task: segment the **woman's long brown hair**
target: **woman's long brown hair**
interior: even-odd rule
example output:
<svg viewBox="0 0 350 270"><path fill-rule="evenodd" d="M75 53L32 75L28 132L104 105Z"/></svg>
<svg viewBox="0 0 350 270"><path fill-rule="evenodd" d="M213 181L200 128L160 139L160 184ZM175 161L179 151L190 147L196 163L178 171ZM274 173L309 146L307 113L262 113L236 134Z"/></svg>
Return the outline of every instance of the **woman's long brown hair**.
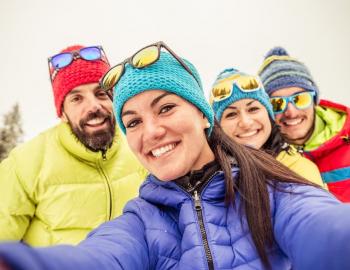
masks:
<svg viewBox="0 0 350 270"><path fill-rule="evenodd" d="M212 133L208 141L217 161L224 173L226 186L225 197L226 204L234 204L235 200L235 192L238 192L243 201L241 209L245 215L256 249L265 267L270 268L268 256L266 252L266 247L272 246L274 239L271 219L268 186L269 185L273 188L278 188L278 183L293 183L317 186L292 171L279 162L272 156L262 151L247 147L236 143L227 136L216 121L215 122ZM234 181L232 175L231 167L232 161L232 157L235 158L240 169L238 179Z"/></svg>

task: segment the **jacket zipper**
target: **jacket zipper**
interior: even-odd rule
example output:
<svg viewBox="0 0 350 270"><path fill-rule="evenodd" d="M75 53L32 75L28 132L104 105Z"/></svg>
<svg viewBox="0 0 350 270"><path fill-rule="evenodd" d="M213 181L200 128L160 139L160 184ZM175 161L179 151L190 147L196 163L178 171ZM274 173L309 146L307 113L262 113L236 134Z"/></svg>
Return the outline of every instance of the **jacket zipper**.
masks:
<svg viewBox="0 0 350 270"><path fill-rule="evenodd" d="M214 270L214 267L212 255L210 250L208 242L207 235L204 224L202 209L200 198L200 196L197 191L196 189L194 192L194 197L193 195L195 208L197 215L202 239L205 252L209 270Z"/></svg>
<svg viewBox="0 0 350 270"><path fill-rule="evenodd" d="M106 154L106 150L103 150L101 151L102 155L102 158L105 162L107 159Z"/></svg>
<svg viewBox="0 0 350 270"><path fill-rule="evenodd" d="M315 158L314 157L311 153L312 152L306 151L304 150L304 146L295 146L296 149L298 153L314 162L315 162Z"/></svg>
<svg viewBox="0 0 350 270"><path fill-rule="evenodd" d="M112 216L112 193L109 181L108 182L108 178L104 171L102 167L102 164L99 163L99 167L102 173L105 178L106 183L107 185L109 197L109 211L108 220L111 220ZM103 161L105 161L107 160L106 156L106 152L104 149L102 152L102 157Z"/></svg>
<svg viewBox="0 0 350 270"><path fill-rule="evenodd" d="M308 152L303 150L304 151L300 154L303 156L307 158L313 162L316 163L315 157L313 156L314 155L310 153L312 152Z"/></svg>

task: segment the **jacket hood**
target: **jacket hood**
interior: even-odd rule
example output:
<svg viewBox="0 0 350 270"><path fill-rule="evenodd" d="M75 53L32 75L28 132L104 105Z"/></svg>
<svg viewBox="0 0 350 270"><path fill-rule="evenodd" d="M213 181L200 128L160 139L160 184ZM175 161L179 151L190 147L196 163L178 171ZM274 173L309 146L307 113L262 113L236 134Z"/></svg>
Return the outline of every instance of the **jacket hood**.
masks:
<svg viewBox="0 0 350 270"><path fill-rule="evenodd" d="M313 133L310 139L305 143L304 149L306 152L313 151L313 155L323 155L332 149L338 147L344 143L340 138L343 136L348 136L350 132L350 117L349 119L350 108L339 104L324 100L321 100L320 105L316 107L315 112L315 128Z"/></svg>

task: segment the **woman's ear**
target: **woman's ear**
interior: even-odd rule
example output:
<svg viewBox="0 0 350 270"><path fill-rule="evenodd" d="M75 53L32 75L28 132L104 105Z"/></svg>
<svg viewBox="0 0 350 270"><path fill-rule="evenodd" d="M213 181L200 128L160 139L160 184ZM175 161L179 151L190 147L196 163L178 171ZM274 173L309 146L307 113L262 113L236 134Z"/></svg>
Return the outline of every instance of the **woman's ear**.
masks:
<svg viewBox="0 0 350 270"><path fill-rule="evenodd" d="M203 117L205 125L205 129L207 129L211 127L211 126L210 122L209 122L204 114L203 113Z"/></svg>

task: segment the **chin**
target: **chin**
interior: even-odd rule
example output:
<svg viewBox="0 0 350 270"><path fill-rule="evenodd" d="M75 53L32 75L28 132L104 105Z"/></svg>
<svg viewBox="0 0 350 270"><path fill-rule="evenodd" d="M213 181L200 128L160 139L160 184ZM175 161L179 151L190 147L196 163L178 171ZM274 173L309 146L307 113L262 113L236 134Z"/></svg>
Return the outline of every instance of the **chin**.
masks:
<svg viewBox="0 0 350 270"><path fill-rule="evenodd" d="M166 182L174 180L183 176L186 175L186 172L176 172L169 170L165 169L161 172L157 172L153 173L159 180Z"/></svg>
<svg viewBox="0 0 350 270"><path fill-rule="evenodd" d="M303 139L299 139L305 137L300 134L294 134L291 136L285 136L288 142L292 144L299 145L304 143L304 140Z"/></svg>
<svg viewBox="0 0 350 270"><path fill-rule="evenodd" d="M296 140L294 139L298 139L303 137L307 134L304 132L297 131L295 132L291 132L289 135L290 138Z"/></svg>
<svg viewBox="0 0 350 270"><path fill-rule="evenodd" d="M152 174L156 176L158 180L162 181L167 182L171 181L177 178L179 177L177 177L172 175L166 174L156 173L154 173Z"/></svg>
<svg viewBox="0 0 350 270"><path fill-rule="evenodd" d="M254 140L249 140L242 142L242 141L237 143L239 143L239 144L252 148L256 149L260 149L259 145L261 144L254 142L252 141Z"/></svg>

